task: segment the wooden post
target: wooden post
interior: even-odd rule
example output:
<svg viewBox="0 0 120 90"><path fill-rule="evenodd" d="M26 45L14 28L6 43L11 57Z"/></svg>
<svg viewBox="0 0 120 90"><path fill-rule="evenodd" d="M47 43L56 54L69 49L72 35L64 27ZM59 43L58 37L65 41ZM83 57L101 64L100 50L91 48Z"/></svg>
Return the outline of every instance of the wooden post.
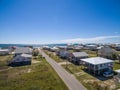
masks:
<svg viewBox="0 0 120 90"><path fill-rule="evenodd" d="M90 72L90 63L89 65L89 74Z"/></svg>
<svg viewBox="0 0 120 90"><path fill-rule="evenodd" d="M94 77L95 75L95 64L94 66Z"/></svg>

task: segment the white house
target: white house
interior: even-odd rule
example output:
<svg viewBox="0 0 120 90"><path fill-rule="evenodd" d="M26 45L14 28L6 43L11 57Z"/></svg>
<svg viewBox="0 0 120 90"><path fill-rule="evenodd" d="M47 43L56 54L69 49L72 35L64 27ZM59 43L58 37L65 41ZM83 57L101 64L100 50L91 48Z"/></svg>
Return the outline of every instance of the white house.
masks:
<svg viewBox="0 0 120 90"><path fill-rule="evenodd" d="M93 72L95 74L99 74L106 70L111 69L113 69L113 61L112 60L100 57L95 57L91 58L81 59L81 60L83 63L86 68L87 66L87 68L89 72Z"/></svg>
<svg viewBox="0 0 120 90"><path fill-rule="evenodd" d="M9 53L9 49L0 49L0 55L8 55Z"/></svg>

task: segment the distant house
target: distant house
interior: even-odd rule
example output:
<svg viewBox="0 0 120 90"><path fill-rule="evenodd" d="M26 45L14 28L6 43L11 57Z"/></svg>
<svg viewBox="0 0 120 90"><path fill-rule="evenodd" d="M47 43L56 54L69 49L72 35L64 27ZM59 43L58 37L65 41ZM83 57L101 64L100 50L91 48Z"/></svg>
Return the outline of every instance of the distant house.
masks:
<svg viewBox="0 0 120 90"><path fill-rule="evenodd" d="M74 45L72 44L67 44L67 50L73 50L74 49Z"/></svg>
<svg viewBox="0 0 120 90"><path fill-rule="evenodd" d="M58 53L58 55L62 58L67 58L69 53L68 51L64 50L60 50Z"/></svg>
<svg viewBox="0 0 120 90"><path fill-rule="evenodd" d="M28 47L17 47L14 52L15 56L18 55L25 53L26 54L32 54L32 50Z"/></svg>
<svg viewBox="0 0 120 90"><path fill-rule="evenodd" d="M116 47L115 45L115 49L119 51L120 49L120 45L117 45Z"/></svg>
<svg viewBox="0 0 120 90"><path fill-rule="evenodd" d="M48 46L43 46L42 48L45 50L49 50L52 49Z"/></svg>
<svg viewBox="0 0 120 90"><path fill-rule="evenodd" d="M97 50L97 45L86 45L86 49L87 48L90 50Z"/></svg>
<svg viewBox="0 0 120 90"><path fill-rule="evenodd" d="M80 59L84 58L88 58L89 55L85 52L73 52L68 55L68 56L71 62L72 61L76 63L80 64Z"/></svg>
<svg viewBox="0 0 120 90"><path fill-rule="evenodd" d="M50 47L50 51L55 52L59 50L60 49L56 47L52 47L51 49Z"/></svg>
<svg viewBox="0 0 120 90"><path fill-rule="evenodd" d="M98 49L96 50L99 50L105 46L100 46L96 48Z"/></svg>
<svg viewBox="0 0 120 90"><path fill-rule="evenodd" d="M103 57L111 58L112 54L116 51L114 50L108 46L104 46L106 47L102 47L102 48L98 50L98 56Z"/></svg>
<svg viewBox="0 0 120 90"><path fill-rule="evenodd" d="M31 63L31 61L32 55L28 54L20 54L22 55L17 55L17 56L13 58L14 59L10 61L8 65L9 66L14 66L12 67L17 66L30 65Z"/></svg>
<svg viewBox="0 0 120 90"><path fill-rule="evenodd" d="M79 51L82 50L84 47L81 45L82 46L78 45L76 46L75 46L73 50L77 52L81 52Z"/></svg>
<svg viewBox="0 0 120 90"><path fill-rule="evenodd" d="M67 46L59 46L57 47L61 50L66 50L67 48Z"/></svg>
<svg viewBox="0 0 120 90"><path fill-rule="evenodd" d="M0 55L8 55L9 53L9 49L0 49Z"/></svg>
<svg viewBox="0 0 120 90"><path fill-rule="evenodd" d="M86 69L90 72L95 73L93 74L98 74L98 75L105 71L106 70L111 69L112 71L113 67L113 61L112 60L100 57L93 57L95 58L91 58L81 59L81 60L84 64L84 66L88 68Z"/></svg>

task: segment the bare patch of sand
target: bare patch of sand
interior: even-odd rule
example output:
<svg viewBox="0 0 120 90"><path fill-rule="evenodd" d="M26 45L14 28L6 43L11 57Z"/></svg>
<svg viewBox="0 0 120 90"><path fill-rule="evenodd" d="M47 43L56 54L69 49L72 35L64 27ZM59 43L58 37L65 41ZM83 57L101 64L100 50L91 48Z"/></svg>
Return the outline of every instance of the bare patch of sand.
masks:
<svg viewBox="0 0 120 90"><path fill-rule="evenodd" d="M32 69L28 69L27 73L30 73Z"/></svg>
<svg viewBox="0 0 120 90"><path fill-rule="evenodd" d="M60 65L72 64L69 62L59 62L61 63L57 63Z"/></svg>
<svg viewBox="0 0 120 90"><path fill-rule="evenodd" d="M74 73L78 76L80 76L85 74L85 73L81 71L82 72Z"/></svg>
<svg viewBox="0 0 120 90"><path fill-rule="evenodd" d="M32 63L40 63L40 61L34 60L32 60Z"/></svg>

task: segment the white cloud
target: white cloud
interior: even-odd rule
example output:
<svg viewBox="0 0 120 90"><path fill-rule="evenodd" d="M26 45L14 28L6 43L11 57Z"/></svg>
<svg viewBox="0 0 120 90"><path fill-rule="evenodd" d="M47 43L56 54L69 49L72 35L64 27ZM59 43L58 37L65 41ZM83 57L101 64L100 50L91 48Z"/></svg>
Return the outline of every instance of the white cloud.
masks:
<svg viewBox="0 0 120 90"><path fill-rule="evenodd" d="M86 38L79 38L73 39L61 40L60 43L93 43L94 41L94 43L102 41L109 39L120 38L120 36L100 36L100 37Z"/></svg>
<svg viewBox="0 0 120 90"><path fill-rule="evenodd" d="M11 41L6 43L5 41L1 42L3 41L0 41L0 44L4 44L2 43L7 44L55 44L68 43L105 43L103 42L108 43L108 42L115 43L113 42L118 43L120 43L120 36L98 36L100 37L86 38L77 38L73 39L59 40L60 41L56 40L46 41L44 43L44 39L43 41L38 41L40 40L36 41L38 40L32 41L24 41L24 39L22 43L22 41L19 41L18 43L14 41L14 42ZM117 42L115 42L116 39Z"/></svg>

